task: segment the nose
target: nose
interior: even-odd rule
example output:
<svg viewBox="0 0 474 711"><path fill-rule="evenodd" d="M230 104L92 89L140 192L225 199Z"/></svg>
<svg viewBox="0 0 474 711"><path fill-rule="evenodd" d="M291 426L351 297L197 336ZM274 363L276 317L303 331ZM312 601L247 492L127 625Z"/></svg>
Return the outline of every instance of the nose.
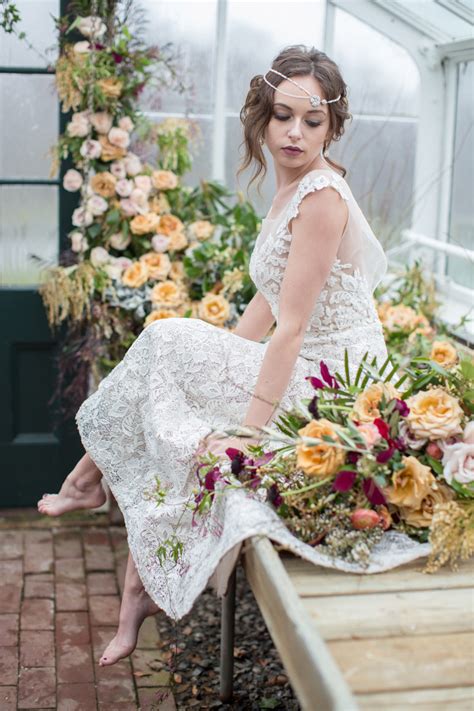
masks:
<svg viewBox="0 0 474 711"><path fill-rule="evenodd" d="M296 118L292 120L291 119L290 125L288 129L288 136L293 139L300 138L302 134L301 131L301 124L300 119Z"/></svg>

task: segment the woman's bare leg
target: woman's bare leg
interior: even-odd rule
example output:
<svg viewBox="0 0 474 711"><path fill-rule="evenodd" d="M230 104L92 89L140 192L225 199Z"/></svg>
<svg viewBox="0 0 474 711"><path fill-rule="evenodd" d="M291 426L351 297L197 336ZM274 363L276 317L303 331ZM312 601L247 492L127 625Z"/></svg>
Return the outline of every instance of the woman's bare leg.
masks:
<svg viewBox="0 0 474 711"><path fill-rule="evenodd" d="M139 630L146 617L156 614L160 609L151 599L144 588L130 553L129 553L125 578L124 588L119 619L119 625L117 633L105 650L99 661L99 666L106 666L111 665L132 653L136 646Z"/></svg>
<svg viewBox="0 0 474 711"><path fill-rule="evenodd" d="M51 516L57 516L73 510L95 508L102 505L107 498L101 483L102 474L87 452L79 461L71 472L66 478L58 494L46 494L41 498L37 505L39 512Z"/></svg>

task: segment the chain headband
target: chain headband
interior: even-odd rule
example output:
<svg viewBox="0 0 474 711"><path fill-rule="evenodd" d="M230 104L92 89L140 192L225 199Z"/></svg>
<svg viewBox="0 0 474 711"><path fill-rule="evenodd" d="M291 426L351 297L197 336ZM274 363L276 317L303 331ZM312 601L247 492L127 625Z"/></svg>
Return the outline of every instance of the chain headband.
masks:
<svg viewBox="0 0 474 711"><path fill-rule="evenodd" d="M286 76L277 70L271 69L266 72L267 73L269 71L277 74L285 79L289 81L301 89L309 96L309 100L312 107L317 108L321 104L327 104L332 103L337 101L341 98L341 94L334 99L328 100L322 99L317 95L312 95L306 88L289 77ZM275 86L268 81L265 74L263 77L264 81L272 88L279 91L283 94L292 97L302 99L306 99L306 97L289 93L282 90L279 87Z"/></svg>

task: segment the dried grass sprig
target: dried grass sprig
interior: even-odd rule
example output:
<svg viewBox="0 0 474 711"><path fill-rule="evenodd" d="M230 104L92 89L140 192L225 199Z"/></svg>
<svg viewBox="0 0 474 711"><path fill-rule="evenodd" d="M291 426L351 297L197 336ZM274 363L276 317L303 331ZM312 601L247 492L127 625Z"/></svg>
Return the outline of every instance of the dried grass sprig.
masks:
<svg viewBox="0 0 474 711"><path fill-rule="evenodd" d="M432 546L432 551L428 559L427 564L423 572L432 573L448 563L452 570L457 570L459 561L468 560L474 553L474 501L449 501L451 502L435 505L430 530L429 541Z"/></svg>
<svg viewBox="0 0 474 711"><path fill-rule="evenodd" d="M95 278L95 268L88 262L84 262L76 266L68 267L57 266L47 270L45 281L41 284L39 291L46 309L48 321L51 327L58 327L65 319L70 318L73 322L91 318L91 303L94 291Z"/></svg>

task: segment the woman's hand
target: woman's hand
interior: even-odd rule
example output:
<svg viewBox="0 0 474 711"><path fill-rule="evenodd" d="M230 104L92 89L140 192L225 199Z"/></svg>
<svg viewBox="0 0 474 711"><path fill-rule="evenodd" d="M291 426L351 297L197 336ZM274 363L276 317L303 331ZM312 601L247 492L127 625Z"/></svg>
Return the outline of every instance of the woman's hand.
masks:
<svg viewBox="0 0 474 711"><path fill-rule="evenodd" d="M214 433L211 434L203 438L199 443L196 454L199 456L210 452L216 456L225 457L226 448L234 448L245 452L246 446L251 445L260 444L260 438L240 437L235 436L227 437L218 436Z"/></svg>

